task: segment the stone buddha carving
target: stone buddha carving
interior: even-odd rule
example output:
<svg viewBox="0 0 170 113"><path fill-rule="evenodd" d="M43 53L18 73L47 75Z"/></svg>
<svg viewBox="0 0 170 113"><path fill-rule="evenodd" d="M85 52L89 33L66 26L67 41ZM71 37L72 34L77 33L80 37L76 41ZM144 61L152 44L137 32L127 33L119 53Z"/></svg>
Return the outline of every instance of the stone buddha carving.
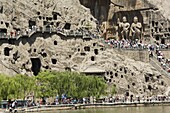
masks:
<svg viewBox="0 0 170 113"><path fill-rule="evenodd" d="M123 39L127 39L129 36L129 31L130 25L127 21L127 18L124 16L122 20L123 20L123 22L119 22L119 26L121 29L121 36Z"/></svg>
<svg viewBox="0 0 170 113"><path fill-rule="evenodd" d="M134 17L133 24L132 22L131 29L133 39L140 39L141 37L142 24L139 22L138 21L138 17Z"/></svg>

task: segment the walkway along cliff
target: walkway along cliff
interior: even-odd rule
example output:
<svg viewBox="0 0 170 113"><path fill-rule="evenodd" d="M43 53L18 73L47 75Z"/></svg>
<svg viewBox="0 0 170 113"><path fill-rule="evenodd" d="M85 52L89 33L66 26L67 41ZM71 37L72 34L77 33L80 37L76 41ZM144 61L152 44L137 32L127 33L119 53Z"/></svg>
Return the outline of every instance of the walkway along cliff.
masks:
<svg viewBox="0 0 170 113"><path fill-rule="evenodd" d="M170 85L169 78L168 80L166 75L155 68L149 63L149 54L147 50L143 51L124 51L111 48L104 46L102 36L106 39L114 38L112 39L120 38L117 29L117 18L119 18L122 23L122 18L126 15L127 22L131 25L135 16L138 16L138 22L142 24L141 37L148 42L157 40L160 43L167 43L169 40L169 28L167 19L159 12L156 12L157 8L144 0L136 0L133 3L126 0L119 1L115 0L103 2L102 0L95 0L91 3L96 5L92 7L89 1L79 0L57 0L57 2L54 0L49 1L27 0L19 1L17 0L5 2L1 0L2 5L1 8L2 12L0 16L1 25L0 30L1 33L0 38L0 73L11 75L14 75L20 73L30 76L37 75L41 71L48 70L63 71L67 70L81 72L90 75L94 75L103 76L108 83L116 86L118 95L119 94L125 95L125 91L129 95L135 95L146 96L169 93L168 89ZM160 38L163 34L166 38ZM129 36L130 39L133 36Z"/></svg>

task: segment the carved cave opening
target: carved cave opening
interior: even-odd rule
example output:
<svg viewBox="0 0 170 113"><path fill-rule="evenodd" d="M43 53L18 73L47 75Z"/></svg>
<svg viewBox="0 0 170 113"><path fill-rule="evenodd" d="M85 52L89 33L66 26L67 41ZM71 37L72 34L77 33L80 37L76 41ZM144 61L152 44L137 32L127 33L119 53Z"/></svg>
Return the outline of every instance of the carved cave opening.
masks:
<svg viewBox="0 0 170 113"><path fill-rule="evenodd" d="M79 54L81 54L81 56L86 56L86 53L83 52Z"/></svg>
<svg viewBox="0 0 170 113"><path fill-rule="evenodd" d="M98 49L95 49L94 51L95 55L98 55Z"/></svg>
<svg viewBox="0 0 170 113"><path fill-rule="evenodd" d="M31 69L34 75L37 76L40 71L41 67L41 60L38 58L31 58L32 65Z"/></svg>
<svg viewBox="0 0 170 113"><path fill-rule="evenodd" d="M87 47L84 47L84 51L88 51L89 52L90 51L90 47L89 46L85 46Z"/></svg>
<svg viewBox="0 0 170 113"><path fill-rule="evenodd" d="M55 59L51 59L52 64L57 64L57 60Z"/></svg>
<svg viewBox="0 0 170 113"><path fill-rule="evenodd" d="M152 90L152 86L150 85L148 85L148 89L151 91Z"/></svg>
<svg viewBox="0 0 170 113"><path fill-rule="evenodd" d="M65 67L65 71L70 71L71 73L71 68L69 67Z"/></svg>
<svg viewBox="0 0 170 113"><path fill-rule="evenodd" d="M71 24L70 23L66 23L64 27L64 29L70 30L71 26Z"/></svg>
<svg viewBox="0 0 170 113"><path fill-rule="evenodd" d="M5 47L4 50L4 55L6 56L10 56L10 51L13 50L7 47Z"/></svg>
<svg viewBox="0 0 170 113"><path fill-rule="evenodd" d="M54 41L54 45L57 45L59 43L56 41Z"/></svg>
<svg viewBox="0 0 170 113"><path fill-rule="evenodd" d="M95 57L93 55L91 58L91 61L95 61Z"/></svg>

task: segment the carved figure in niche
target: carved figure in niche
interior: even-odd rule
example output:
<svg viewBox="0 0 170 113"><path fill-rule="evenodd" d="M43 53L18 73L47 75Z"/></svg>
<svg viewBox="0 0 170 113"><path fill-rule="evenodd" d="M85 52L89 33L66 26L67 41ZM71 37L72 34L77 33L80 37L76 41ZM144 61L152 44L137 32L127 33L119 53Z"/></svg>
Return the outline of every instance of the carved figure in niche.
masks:
<svg viewBox="0 0 170 113"><path fill-rule="evenodd" d="M119 22L118 20L119 28L121 30L117 30L121 32L119 33L121 37L121 38L126 39L128 39L129 35L129 31L130 25L127 21L127 18L124 16L122 20L123 20L123 22Z"/></svg>
<svg viewBox="0 0 170 113"><path fill-rule="evenodd" d="M117 24L115 26L115 33L116 39L120 39L118 38L121 37L119 33L120 33L120 29L119 25L120 23L120 19L118 17L117 21Z"/></svg>
<svg viewBox="0 0 170 113"><path fill-rule="evenodd" d="M138 23L138 17L134 17L134 20L132 21L134 21L131 26L131 31L133 40L134 39L141 39L141 35L142 25L139 21Z"/></svg>

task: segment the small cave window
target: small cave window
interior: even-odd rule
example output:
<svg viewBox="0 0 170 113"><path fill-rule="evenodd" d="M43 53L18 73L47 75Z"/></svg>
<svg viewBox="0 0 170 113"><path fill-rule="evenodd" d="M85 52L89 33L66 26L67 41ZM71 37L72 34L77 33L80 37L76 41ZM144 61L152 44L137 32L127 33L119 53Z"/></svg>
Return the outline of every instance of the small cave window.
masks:
<svg viewBox="0 0 170 113"><path fill-rule="evenodd" d="M104 51L104 48L100 48L101 51Z"/></svg>
<svg viewBox="0 0 170 113"><path fill-rule="evenodd" d="M149 82L149 77L147 76L145 76L145 82Z"/></svg>
<svg viewBox="0 0 170 113"><path fill-rule="evenodd" d="M53 17L54 20L57 20L57 14L54 14Z"/></svg>
<svg viewBox="0 0 170 113"><path fill-rule="evenodd" d="M60 24L60 22L57 22L56 24L57 28Z"/></svg>
<svg viewBox="0 0 170 113"><path fill-rule="evenodd" d="M120 68L120 72L121 71L124 69Z"/></svg>
<svg viewBox="0 0 170 113"><path fill-rule="evenodd" d="M152 86L150 85L148 85L148 89L151 91L152 90Z"/></svg>
<svg viewBox="0 0 170 113"><path fill-rule="evenodd" d="M43 68L48 69L49 69L49 66L48 65Z"/></svg>
<svg viewBox="0 0 170 113"><path fill-rule="evenodd" d="M152 26L156 25L155 24L155 21L152 21Z"/></svg>
<svg viewBox="0 0 170 113"><path fill-rule="evenodd" d="M113 77L114 76L110 76L111 80Z"/></svg>
<svg viewBox="0 0 170 113"><path fill-rule="evenodd" d="M9 27L9 23L5 23L6 27L8 28Z"/></svg>
<svg viewBox="0 0 170 113"><path fill-rule="evenodd" d="M81 54L81 56L85 56L87 54L83 52L79 54Z"/></svg>
<svg viewBox="0 0 170 113"><path fill-rule="evenodd" d="M80 48L78 48L78 53L80 50Z"/></svg>
<svg viewBox="0 0 170 113"><path fill-rule="evenodd" d="M143 89L144 92L146 92L146 89Z"/></svg>
<svg viewBox="0 0 170 113"><path fill-rule="evenodd" d="M42 52L46 51L44 50L46 49L41 49Z"/></svg>
<svg viewBox="0 0 170 113"><path fill-rule="evenodd" d="M107 75L109 75L109 72L106 72Z"/></svg>
<svg viewBox="0 0 170 113"><path fill-rule="evenodd" d="M49 19L47 16L46 18L47 22Z"/></svg>
<svg viewBox="0 0 170 113"><path fill-rule="evenodd" d="M44 51L44 53L42 53L42 57L45 57L43 58L47 57L47 55Z"/></svg>
<svg viewBox="0 0 170 113"><path fill-rule="evenodd" d="M95 49L94 51L95 55L98 55L98 49Z"/></svg>
<svg viewBox="0 0 170 113"><path fill-rule="evenodd" d="M155 25L158 26L158 22L155 22Z"/></svg>
<svg viewBox="0 0 170 113"><path fill-rule="evenodd" d="M157 76L157 79L160 79L160 76Z"/></svg>
<svg viewBox="0 0 170 113"><path fill-rule="evenodd" d="M40 12L37 12L37 15L40 15Z"/></svg>
<svg viewBox="0 0 170 113"><path fill-rule="evenodd" d="M161 81L161 85L164 85L164 81Z"/></svg>
<svg viewBox="0 0 170 113"><path fill-rule="evenodd" d="M43 17L39 16L39 20L43 19L41 18Z"/></svg>
<svg viewBox="0 0 170 113"><path fill-rule="evenodd" d="M11 49L7 47L5 47L4 50L4 55L6 56L10 56L10 53Z"/></svg>
<svg viewBox="0 0 170 113"><path fill-rule="evenodd" d="M71 24L70 23L66 23L64 27L64 29L70 30L71 26Z"/></svg>
<svg viewBox="0 0 170 113"><path fill-rule="evenodd" d="M132 86L135 86L137 84L133 83L132 82Z"/></svg>
<svg viewBox="0 0 170 113"><path fill-rule="evenodd" d="M49 17L49 21L52 21L54 19L51 17Z"/></svg>
<svg viewBox="0 0 170 113"><path fill-rule="evenodd" d="M117 67L117 64L115 62L114 67Z"/></svg>
<svg viewBox="0 0 170 113"><path fill-rule="evenodd" d="M38 58L31 58L32 66L32 68L31 68L33 72L33 73L35 76L38 75L39 71L40 73L41 65L41 60Z"/></svg>
<svg viewBox="0 0 170 113"><path fill-rule="evenodd" d="M115 73L115 77L118 77L118 73Z"/></svg>
<svg viewBox="0 0 170 113"><path fill-rule="evenodd" d="M51 22L51 25L54 25L54 22Z"/></svg>
<svg viewBox="0 0 170 113"><path fill-rule="evenodd" d="M71 56L73 55L69 55L69 58L73 57Z"/></svg>
<svg viewBox="0 0 170 113"><path fill-rule="evenodd" d="M71 71L71 68L70 67L66 67L65 70L66 71Z"/></svg>
<svg viewBox="0 0 170 113"><path fill-rule="evenodd" d="M131 73L132 76L134 76L134 73Z"/></svg>
<svg viewBox="0 0 170 113"><path fill-rule="evenodd" d="M110 80L109 78L109 82L112 82L111 78Z"/></svg>
<svg viewBox="0 0 170 113"><path fill-rule="evenodd" d="M121 78L123 78L123 75L121 75Z"/></svg>
<svg viewBox="0 0 170 113"><path fill-rule="evenodd" d="M90 51L90 47L89 46L85 46L87 47L84 47L84 51Z"/></svg>
<svg viewBox="0 0 170 113"><path fill-rule="evenodd" d="M93 55L91 58L91 61L95 61L95 57Z"/></svg>
<svg viewBox="0 0 170 113"><path fill-rule="evenodd" d="M93 46L96 46L98 44L94 43L93 42Z"/></svg>
<svg viewBox="0 0 170 113"><path fill-rule="evenodd" d="M93 18L90 18L91 21L93 21Z"/></svg>
<svg viewBox="0 0 170 113"><path fill-rule="evenodd" d="M57 45L58 44L57 41L54 41L54 45Z"/></svg>
<svg viewBox="0 0 170 113"><path fill-rule="evenodd" d="M36 49L34 49L34 52L36 52Z"/></svg>
<svg viewBox="0 0 170 113"><path fill-rule="evenodd" d="M124 73L127 74L127 70L125 68Z"/></svg>
<svg viewBox="0 0 170 113"><path fill-rule="evenodd" d="M111 71L110 74L111 75L114 73Z"/></svg>
<svg viewBox="0 0 170 113"><path fill-rule="evenodd" d="M1 24L3 24L3 21L1 21Z"/></svg>
<svg viewBox="0 0 170 113"><path fill-rule="evenodd" d="M160 33L162 30L160 27L159 29Z"/></svg>
<svg viewBox="0 0 170 113"><path fill-rule="evenodd" d="M57 64L57 60L55 59L51 59L52 63L53 64Z"/></svg>
<svg viewBox="0 0 170 113"><path fill-rule="evenodd" d="M128 97L129 96L129 92L127 92L124 94Z"/></svg>
<svg viewBox="0 0 170 113"><path fill-rule="evenodd" d="M128 85L128 89L130 89L130 85Z"/></svg>

